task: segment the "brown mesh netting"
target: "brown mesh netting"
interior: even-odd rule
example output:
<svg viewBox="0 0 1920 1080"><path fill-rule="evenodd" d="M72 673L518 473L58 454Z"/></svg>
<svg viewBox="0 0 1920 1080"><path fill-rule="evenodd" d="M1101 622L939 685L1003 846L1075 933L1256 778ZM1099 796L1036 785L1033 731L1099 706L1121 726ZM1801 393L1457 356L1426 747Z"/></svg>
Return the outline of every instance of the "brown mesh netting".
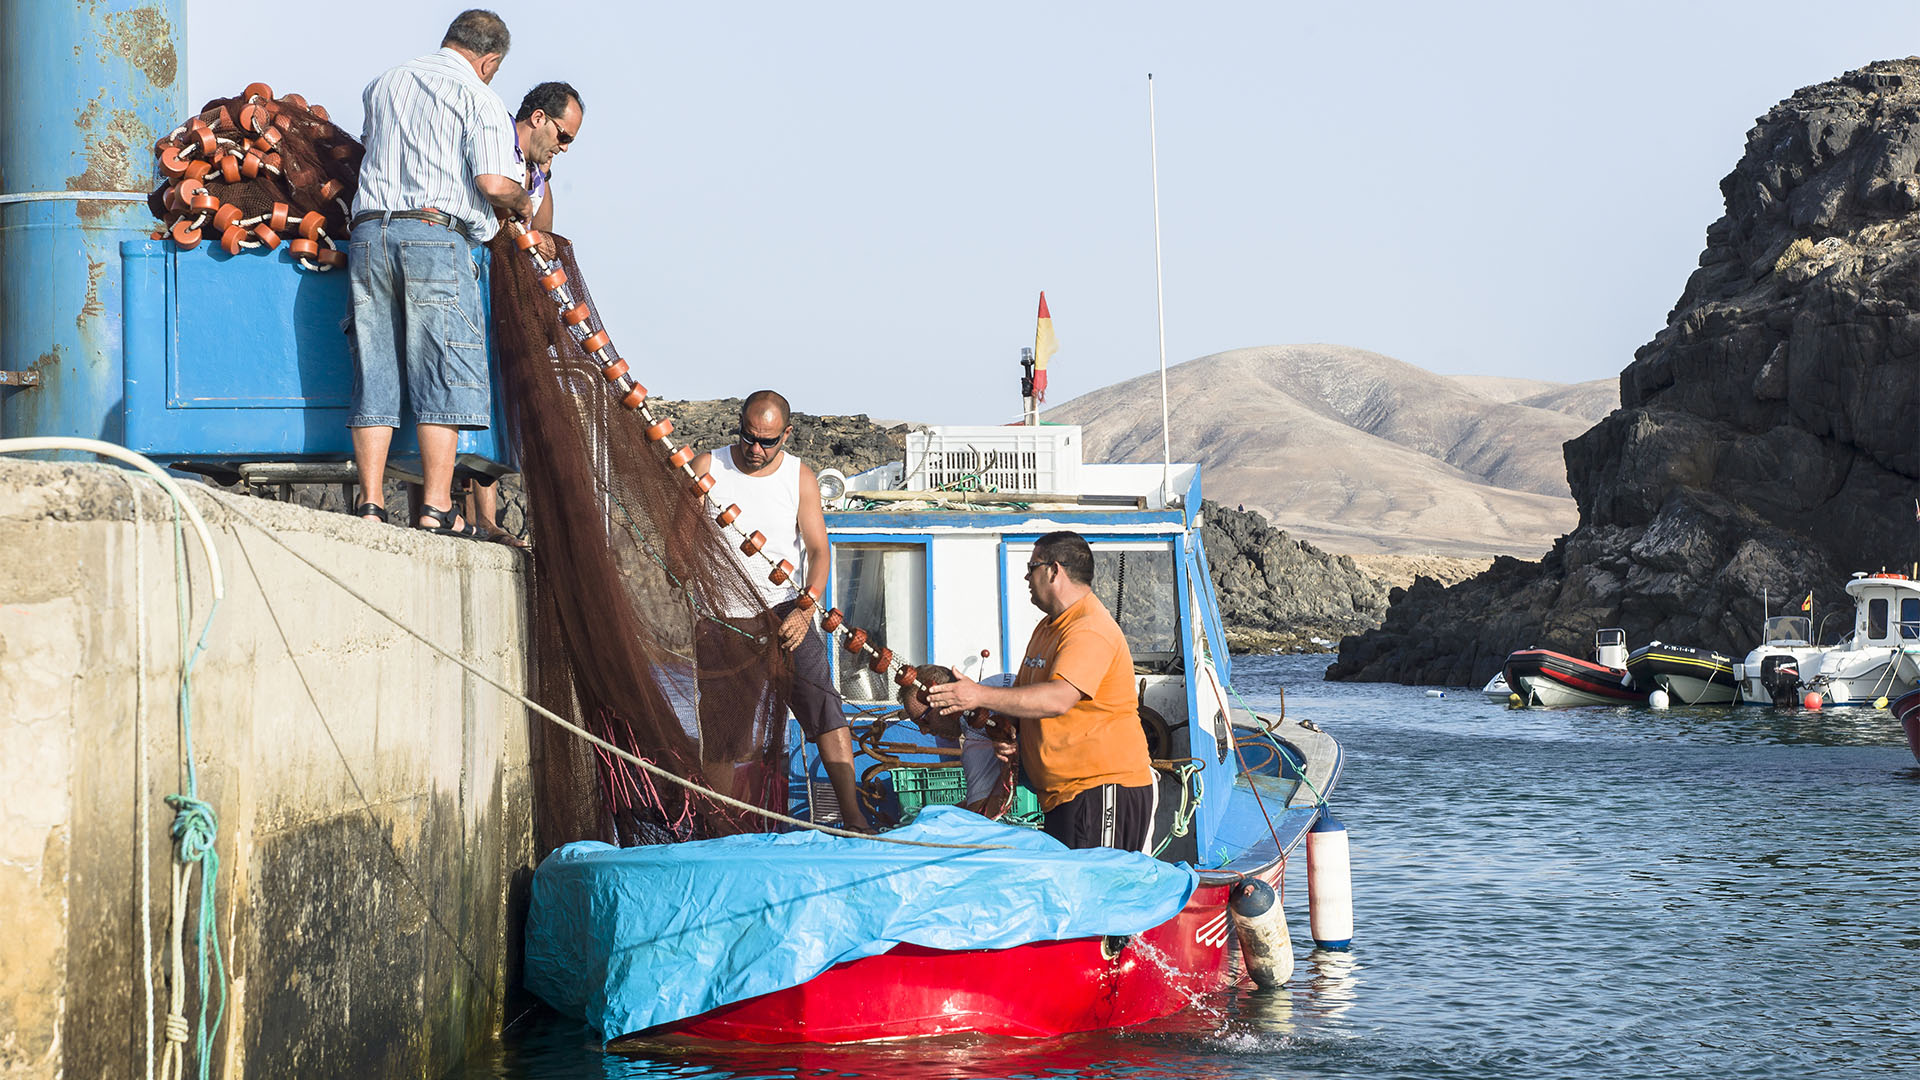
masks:
<svg viewBox="0 0 1920 1080"><path fill-rule="evenodd" d="M275 100L269 87L255 83L236 97L209 101L197 115L155 143L154 152L165 181L148 197L149 209L166 224L174 241L187 248L206 240L218 242L232 254L246 248L274 249L282 242L311 269L344 267L348 218L363 152L359 143L329 120L325 109L293 93Z"/></svg>
<svg viewBox="0 0 1920 1080"><path fill-rule="evenodd" d="M505 231L492 242L492 318L507 410L519 451L534 550L534 650L543 704L629 752L725 794L769 809L786 810L786 704L783 693L789 663L769 615L751 632L712 632L695 665L696 627L726 627L709 617L745 606L762 610L758 595L701 501L646 435L643 417L617 403L599 366L565 329L529 261ZM767 820L668 784L547 724L534 731L536 822L542 847L589 837L629 844L685 840L769 828ZM593 306L569 242L556 235L557 258L577 303ZM585 332L602 331L597 310Z"/></svg>

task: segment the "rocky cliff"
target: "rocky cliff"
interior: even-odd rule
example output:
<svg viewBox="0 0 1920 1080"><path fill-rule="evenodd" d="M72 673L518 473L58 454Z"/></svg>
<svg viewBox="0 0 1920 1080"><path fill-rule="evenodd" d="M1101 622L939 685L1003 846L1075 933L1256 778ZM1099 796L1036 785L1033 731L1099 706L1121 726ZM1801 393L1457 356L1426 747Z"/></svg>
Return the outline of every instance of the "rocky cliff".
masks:
<svg viewBox="0 0 1920 1080"><path fill-rule="evenodd" d="M1538 563L1499 558L1486 573L1450 589L1424 581L1395 596L1383 628L1345 640L1328 677L1461 684L1487 679L1508 651L1534 644L1584 655L1598 626L1622 626L1635 646L1653 638L1743 652L1755 643L1765 597L1774 609L1814 591L1818 613L1851 610L1841 588L1848 572L1902 566L1920 555L1914 521L1920 462L1920 174L1920 58L1880 62L1798 92L1759 119L1735 168L1721 183L1726 213L1708 229L1704 251L1670 316L1620 376L1621 408L1564 447L1569 483L1579 509L1579 526Z"/></svg>

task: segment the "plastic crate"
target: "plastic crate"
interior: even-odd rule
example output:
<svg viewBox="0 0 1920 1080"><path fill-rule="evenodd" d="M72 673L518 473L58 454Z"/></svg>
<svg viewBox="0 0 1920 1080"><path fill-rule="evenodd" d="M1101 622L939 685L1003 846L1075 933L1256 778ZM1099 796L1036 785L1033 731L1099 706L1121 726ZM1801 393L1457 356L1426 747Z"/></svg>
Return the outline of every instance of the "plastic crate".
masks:
<svg viewBox="0 0 1920 1080"><path fill-rule="evenodd" d="M907 490L987 490L1007 492L1079 492L1082 430L1076 425L988 427L939 427L907 434Z"/></svg>
<svg viewBox="0 0 1920 1080"><path fill-rule="evenodd" d="M967 790L964 772L958 767L902 767L891 770L895 794L901 806L902 822L910 822L923 807L931 805L959 805L966 802ZM1023 784L1016 784L1013 799L1003 820L1011 824L1038 825L1044 818L1037 795Z"/></svg>
<svg viewBox="0 0 1920 1080"><path fill-rule="evenodd" d="M903 821L909 821L924 807L930 805L957 805L966 802L967 787L963 771L957 767L902 767L891 769L892 784L901 807Z"/></svg>

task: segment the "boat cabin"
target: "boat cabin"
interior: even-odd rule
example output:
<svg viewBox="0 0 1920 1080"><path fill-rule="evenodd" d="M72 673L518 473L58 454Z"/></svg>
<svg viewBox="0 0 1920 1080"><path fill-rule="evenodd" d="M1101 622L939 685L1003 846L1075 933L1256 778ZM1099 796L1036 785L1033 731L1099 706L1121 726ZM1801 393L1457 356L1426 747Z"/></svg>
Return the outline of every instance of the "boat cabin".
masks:
<svg viewBox="0 0 1920 1080"><path fill-rule="evenodd" d="M1873 574L1855 573L1844 588L1855 601L1855 616L1850 648L1911 646L1920 642L1920 582L1901 574L1881 572Z"/></svg>
<svg viewBox="0 0 1920 1080"><path fill-rule="evenodd" d="M1247 747L1236 748L1236 716L1244 735L1258 735L1258 720L1229 695L1231 666L1200 532L1200 469L1194 464L1083 464L1081 429L1076 425L945 427L909 435L906 459L847 478L827 469L821 481L833 561L828 592L847 618L906 664L940 663L981 681L1010 682L1042 613L1029 600L1024 571L1036 539L1055 530L1073 530L1088 539L1095 558L1094 591L1119 623L1132 651L1144 727L1161 779L1159 838L1170 836L1161 857L1215 866L1245 851L1221 829ZM895 683L836 649L836 680L855 734L897 710ZM794 814L826 820L838 815L823 768L795 730L789 790ZM864 754L855 763L884 816L900 816L906 801L889 786L885 762ZM885 728L884 743L930 745L933 741L904 719ZM1297 776L1277 775L1265 796L1272 806L1285 807ZM1287 755L1266 740L1253 753L1271 766ZM1208 844L1221 844L1211 860L1201 855Z"/></svg>

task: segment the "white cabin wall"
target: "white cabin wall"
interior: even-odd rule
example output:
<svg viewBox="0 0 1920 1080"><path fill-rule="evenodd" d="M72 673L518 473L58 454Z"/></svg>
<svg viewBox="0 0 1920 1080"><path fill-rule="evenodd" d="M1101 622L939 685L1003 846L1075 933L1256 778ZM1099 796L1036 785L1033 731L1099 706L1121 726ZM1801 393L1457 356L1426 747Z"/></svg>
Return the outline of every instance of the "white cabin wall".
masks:
<svg viewBox="0 0 1920 1080"><path fill-rule="evenodd" d="M1039 613L1028 603L1023 580L1016 583L1019 591L1009 600L1009 614L1017 623L1025 618L1024 628L1015 631L1012 647L1016 655L1010 660L1002 655L1000 582L998 558L999 538L995 535L937 535L931 543L930 568L932 574L933 616L931 661L959 669L964 662L969 676L976 678L1013 670ZM983 665L979 658L982 649L990 652Z"/></svg>

